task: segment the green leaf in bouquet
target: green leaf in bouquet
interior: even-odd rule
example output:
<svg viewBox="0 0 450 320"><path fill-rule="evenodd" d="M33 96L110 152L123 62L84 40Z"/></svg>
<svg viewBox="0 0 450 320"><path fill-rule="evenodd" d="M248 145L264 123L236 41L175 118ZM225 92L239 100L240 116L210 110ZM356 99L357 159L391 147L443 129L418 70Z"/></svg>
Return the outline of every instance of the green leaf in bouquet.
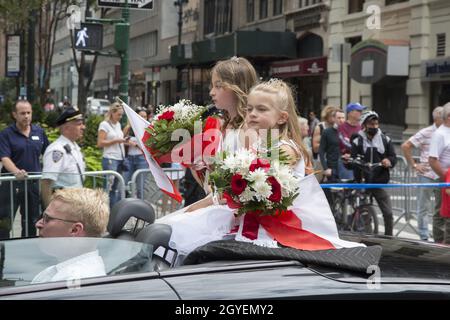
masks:
<svg viewBox="0 0 450 320"><path fill-rule="evenodd" d="M165 121L161 121L161 125L160 126L162 130L166 131L168 128L168 126L167 121L163 120Z"/></svg>

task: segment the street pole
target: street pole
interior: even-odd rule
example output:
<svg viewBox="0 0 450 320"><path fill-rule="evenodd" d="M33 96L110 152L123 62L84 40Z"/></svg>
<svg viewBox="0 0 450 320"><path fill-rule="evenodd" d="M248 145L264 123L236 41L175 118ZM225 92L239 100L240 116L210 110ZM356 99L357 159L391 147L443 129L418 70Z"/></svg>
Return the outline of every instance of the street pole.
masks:
<svg viewBox="0 0 450 320"><path fill-rule="evenodd" d="M175 6L178 6L178 40L177 51L178 58L180 58L181 59L183 51L181 46L182 30L183 23L182 19L183 15L183 4L188 2L188 0L176 0L174 3ZM182 86L181 79L181 67L177 66L177 95L181 95ZM179 98L181 97L177 97L177 101Z"/></svg>
<svg viewBox="0 0 450 320"><path fill-rule="evenodd" d="M129 103L128 96L128 91L129 57L129 28L128 30L124 35L125 39L122 40L125 41L125 49L120 55L121 60L120 71L120 82L119 93L120 99L128 104ZM122 10L122 18L125 24L129 24L129 13L128 0L126 0L125 6Z"/></svg>

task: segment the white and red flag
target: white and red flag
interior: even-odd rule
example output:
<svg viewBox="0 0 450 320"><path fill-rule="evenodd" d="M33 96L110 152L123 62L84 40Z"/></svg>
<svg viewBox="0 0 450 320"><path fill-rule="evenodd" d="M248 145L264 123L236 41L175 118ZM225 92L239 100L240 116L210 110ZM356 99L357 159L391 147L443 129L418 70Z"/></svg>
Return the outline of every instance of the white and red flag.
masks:
<svg viewBox="0 0 450 320"><path fill-rule="evenodd" d="M335 220L323 191L314 175L308 175L299 182L299 193L292 206L278 215L266 215L262 216L257 214L248 213L242 216L236 238L236 240L254 243L254 244L268 247L277 247L277 242L283 245L303 250L322 250L346 248L365 246L364 244L342 240L339 236Z"/></svg>
<svg viewBox="0 0 450 320"><path fill-rule="evenodd" d="M166 175L164 171L151 155L145 146L142 140L144 136L145 130L150 124L147 120L143 118L139 115L125 103L121 101L122 105L127 116L129 120L131 126L139 144L139 146L143 152L146 160L149 166L151 172L155 179L157 186L165 193L180 203L182 200L182 196L176 188L170 178Z"/></svg>

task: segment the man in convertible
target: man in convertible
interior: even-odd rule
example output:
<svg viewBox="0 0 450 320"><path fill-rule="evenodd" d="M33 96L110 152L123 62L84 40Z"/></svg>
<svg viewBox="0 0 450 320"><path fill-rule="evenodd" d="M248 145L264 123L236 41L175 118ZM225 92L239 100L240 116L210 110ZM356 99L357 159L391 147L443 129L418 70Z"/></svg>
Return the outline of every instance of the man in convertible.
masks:
<svg viewBox="0 0 450 320"><path fill-rule="evenodd" d="M57 190L52 196L50 203L36 224L40 238L54 238L42 242L42 251L56 257L60 263L49 267L42 271L33 279L32 283L79 279L106 275L104 263L95 246L96 242L88 238L99 238L105 233L109 217L109 203L108 196L100 189L75 188ZM74 241L66 238L72 237L85 238ZM56 237L63 237L66 239L56 239Z"/></svg>

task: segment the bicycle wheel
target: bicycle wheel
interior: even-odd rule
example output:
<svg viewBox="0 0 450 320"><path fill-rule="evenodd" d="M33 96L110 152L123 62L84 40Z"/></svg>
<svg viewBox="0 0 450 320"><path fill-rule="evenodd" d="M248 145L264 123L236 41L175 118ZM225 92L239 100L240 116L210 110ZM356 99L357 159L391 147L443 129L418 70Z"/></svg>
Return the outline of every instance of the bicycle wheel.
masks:
<svg viewBox="0 0 450 320"><path fill-rule="evenodd" d="M378 220L375 209L371 206L364 206L358 207L352 217L352 231L363 233L374 234L378 234Z"/></svg>
<svg viewBox="0 0 450 320"><path fill-rule="evenodd" d="M343 196L339 193L332 193L332 197L333 197L331 208L338 230L345 230L346 223L344 220L344 208L345 202Z"/></svg>

